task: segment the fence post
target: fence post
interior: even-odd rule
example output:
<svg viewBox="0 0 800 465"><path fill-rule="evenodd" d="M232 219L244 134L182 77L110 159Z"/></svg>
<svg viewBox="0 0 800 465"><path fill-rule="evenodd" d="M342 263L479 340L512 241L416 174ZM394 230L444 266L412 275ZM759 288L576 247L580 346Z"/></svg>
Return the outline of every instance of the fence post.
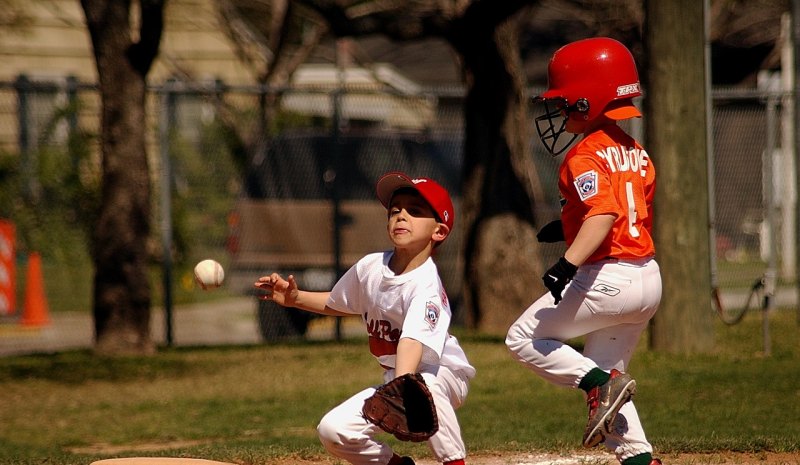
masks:
<svg viewBox="0 0 800 465"><path fill-rule="evenodd" d="M333 237L334 269L337 282L343 273L341 262L341 229L343 225L341 210L341 203L337 177L340 166L340 145L341 101L342 93L341 89L337 89L331 94L332 102L332 112L331 159L328 170L326 172L326 182L329 186L331 198L333 206ZM337 316L335 326L335 339L338 341L342 339L341 318Z"/></svg>
<svg viewBox="0 0 800 465"><path fill-rule="evenodd" d="M771 84L769 88L769 96L766 103L766 128L767 134L763 173L764 205L766 213L767 237L769 244L767 260L768 265L764 275L764 301L762 317L762 327L764 350L765 357L771 355L771 343L769 331L769 313L774 307L777 273L777 236L776 231L778 215L776 211L775 172L775 149L776 145L775 136L777 107L780 104Z"/></svg>
<svg viewBox="0 0 800 465"><path fill-rule="evenodd" d="M78 134L78 114L80 110L78 98L78 88L79 84L78 79L74 76L68 76L66 80L67 108L70 110L67 112L68 136L70 140ZM73 157L72 160L74 171L78 173L80 161L78 157Z"/></svg>
<svg viewBox="0 0 800 465"><path fill-rule="evenodd" d="M79 83L77 78L74 76L68 76L66 79L66 88L68 107L72 110L67 113L68 126L70 134L75 134L78 127L78 87Z"/></svg>
<svg viewBox="0 0 800 465"><path fill-rule="evenodd" d="M15 81L14 86L17 93L18 106L17 115L19 131L18 136L18 141L21 160L20 161L22 177L22 192L25 197L29 199L33 196L35 190L34 181L35 166L31 149L30 132L29 102L28 98L31 91L31 83L26 74L20 74Z"/></svg>
<svg viewBox="0 0 800 465"><path fill-rule="evenodd" d="M166 346L173 346L172 271L172 231L171 204L171 188L172 182L170 152L170 136L175 118L175 83L174 79L168 79L162 87L160 94L159 143L161 165L160 174L161 193L160 197L161 209L161 228L163 261L162 266L163 304L164 310Z"/></svg>

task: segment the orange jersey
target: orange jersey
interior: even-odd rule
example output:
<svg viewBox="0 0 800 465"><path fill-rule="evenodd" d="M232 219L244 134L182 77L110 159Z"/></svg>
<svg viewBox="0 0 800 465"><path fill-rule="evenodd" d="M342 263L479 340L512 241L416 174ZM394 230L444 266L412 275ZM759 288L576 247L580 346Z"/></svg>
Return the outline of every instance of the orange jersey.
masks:
<svg viewBox="0 0 800 465"><path fill-rule="evenodd" d="M586 136L568 152L559 169L559 188L562 199L562 224L567 245L572 244L583 222L592 215L609 214L615 216L614 224L608 236L586 262L589 263L606 258L640 258L654 255L655 250L651 234L652 226L652 205L655 189L655 170L648 154L636 141L616 125L608 125Z"/></svg>

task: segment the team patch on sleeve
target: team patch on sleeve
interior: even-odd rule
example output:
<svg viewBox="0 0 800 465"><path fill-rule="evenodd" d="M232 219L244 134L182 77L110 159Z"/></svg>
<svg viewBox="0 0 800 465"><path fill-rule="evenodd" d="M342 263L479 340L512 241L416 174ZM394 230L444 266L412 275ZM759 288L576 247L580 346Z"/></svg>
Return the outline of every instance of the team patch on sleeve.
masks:
<svg viewBox="0 0 800 465"><path fill-rule="evenodd" d="M597 183L598 179L597 172L593 170L577 175L574 184L582 202L598 193L598 187Z"/></svg>
<svg viewBox="0 0 800 465"><path fill-rule="evenodd" d="M440 313L440 309L438 305L431 301L426 302L425 321L429 324L431 328L435 327L439 319Z"/></svg>

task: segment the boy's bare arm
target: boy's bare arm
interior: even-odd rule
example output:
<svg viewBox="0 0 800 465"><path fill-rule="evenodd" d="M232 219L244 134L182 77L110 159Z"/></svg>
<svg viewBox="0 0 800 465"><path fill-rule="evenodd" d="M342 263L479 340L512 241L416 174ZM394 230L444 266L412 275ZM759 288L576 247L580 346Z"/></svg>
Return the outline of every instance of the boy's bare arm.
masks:
<svg viewBox="0 0 800 465"><path fill-rule="evenodd" d="M601 214L587 218L582 225L575 239L563 256L571 263L576 266L580 266L593 254L608 235L612 228L615 220L615 216L608 214Z"/></svg>
<svg viewBox="0 0 800 465"><path fill-rule="evenodd" d="M422 343L412 338L401 338L398 344L396 357L395 378L408 373L415 373L419 370L419 365L422 359L423 347Z"/></svg>
<svg viewBox="0 0 800 465"><path fill-rule="evenodd" d="M330 316L351 316L351 314L341 312L331 308L326 305L330 292L324 291L316 292L300 290L293 275L290 275L285 279L276 273L267 276L263 276L253 285L258 289L264 292L258 295L259 299L268 301L272 301L284 307L292 307L319 314Z"/></svg>

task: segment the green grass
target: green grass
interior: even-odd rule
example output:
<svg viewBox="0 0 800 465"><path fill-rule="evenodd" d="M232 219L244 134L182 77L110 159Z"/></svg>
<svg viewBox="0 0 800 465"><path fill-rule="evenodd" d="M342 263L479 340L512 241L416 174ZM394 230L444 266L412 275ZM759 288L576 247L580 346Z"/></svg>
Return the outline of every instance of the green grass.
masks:
<svg viewBox="0 0 800 465"><path fill-rule="evenodd" d="M366 352L364 340L340 342L302 343L261 346L169 349L149 358L97 358L83 351L0 359L0 464L86 464L96 459L130 455L193 456L245 464L265 464L278 457L326 457L315 435L316 422L328 409L363 387L380 381L380 369ZM679 356L639 350L629 369L638 380L637 406L650 439L659 453L735 451L800 451L796 440L800 435L796 406L800 401L796 313L785 310L771 314L772 356L763 357L760 313L749 314L739 326L716 326L718 347L714 354ZM586 417L581 392L549 385L511 360L501 339L463 333L458 334L478 372L465 405L458 411L470 453L577 450ZM401 452L429 458L425 445L397 444Z"/></svg>

